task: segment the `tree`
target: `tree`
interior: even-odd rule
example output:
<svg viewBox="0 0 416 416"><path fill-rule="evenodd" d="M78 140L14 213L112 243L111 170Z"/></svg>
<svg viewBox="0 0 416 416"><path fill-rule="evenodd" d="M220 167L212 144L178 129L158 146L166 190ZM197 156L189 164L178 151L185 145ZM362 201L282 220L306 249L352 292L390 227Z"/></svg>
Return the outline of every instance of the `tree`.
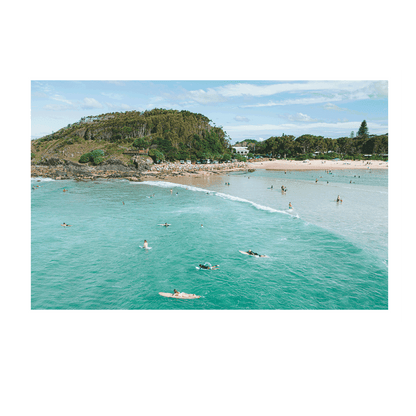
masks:
<svg viewBox="0 0 416 416"><path fill-rule="evenodd" d="M354 131L351 131L350 136L350 138L354 138L355 134L354 135Z"/></svg>
<svg viewBox="0 0 416 416"><path fill-rule="evenodd" d="M366 120L363 120L359 129L357 133L357 137L363 137L365 138L369 136L369 133L367 125Z"/></svg>
<svg viewBox="0 0 416 416"><path fill-rule="evenodd" d="M137 138L133 143L133 147L135 147L141 149L147 148L149 145L148 141L146 139L142 138Z"/></svg>

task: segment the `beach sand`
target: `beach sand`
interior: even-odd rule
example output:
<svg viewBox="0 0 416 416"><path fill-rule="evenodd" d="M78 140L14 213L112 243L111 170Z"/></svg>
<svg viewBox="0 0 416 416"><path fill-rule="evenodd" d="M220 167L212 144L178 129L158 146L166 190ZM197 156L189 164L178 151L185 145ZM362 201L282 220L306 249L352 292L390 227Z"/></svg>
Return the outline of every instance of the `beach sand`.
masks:
<svg viewBox="0 0 416 416"><path fill-rule="evenodd" d="M272 160L274 161L251 162L248 163L248 169L261 169L285 171L300 170L325 170L348 169L388 169L388 162L376 160L367 161L369 160L362 161L346 160L339 161L327 160L310 160L305 163L304 161L278 160Z"/></svg>

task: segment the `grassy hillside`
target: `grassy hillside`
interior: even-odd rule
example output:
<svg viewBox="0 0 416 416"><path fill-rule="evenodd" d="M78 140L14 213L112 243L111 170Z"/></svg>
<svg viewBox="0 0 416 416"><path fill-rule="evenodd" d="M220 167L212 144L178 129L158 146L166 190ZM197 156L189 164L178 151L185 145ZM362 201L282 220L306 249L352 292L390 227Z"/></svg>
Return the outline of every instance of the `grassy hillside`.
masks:
<svg viewBox="0 0 416 416"><path fill-rule="evenodd" d="M217 159L228 158L231 153L231 148L227 134L220 127L212 126L209 119L201 114L192 113L187 111L155 109L146 112L132 111L121 113L109 113L96 116L84 117L78 122L66 126L54 133L33 141L31 146L32 160L36 162L40 160L42 156L48 157L55 156L78 162L83 154L100 149L104 151L103 161L114 155L125 162L130 160L131 156L121 154L126 150L134 148L148 148L153 159L167 160L213 158Z"/></svg>

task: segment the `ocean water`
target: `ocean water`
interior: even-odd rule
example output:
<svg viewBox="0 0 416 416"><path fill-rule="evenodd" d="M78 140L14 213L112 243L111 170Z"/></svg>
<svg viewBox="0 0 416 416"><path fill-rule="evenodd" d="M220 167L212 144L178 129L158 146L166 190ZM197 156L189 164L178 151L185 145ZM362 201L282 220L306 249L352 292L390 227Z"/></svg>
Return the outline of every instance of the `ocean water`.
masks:
<svg viewBox="0 0 416 416"><path fill-rule="evenodd" d="M40 186L32 191L31 252L31 293L32 309L388 309L388 171L362 170L286 172L258 170L252 173L238 172L226 175L211 175L204 178L175 178L176 183L160 182L97 181L93 182L59 181L40 178L33 178L30 186ZM157 293L175 290L200 295L200 299L186 300L164 298ZM196 270L197 265L206 262L220 266L218 270ZM269 257L256 258L239 253L249 249ZM141 249L145 238L152 250ZM279 190L282 184L288 188L285 195ZM338 194L343 200L342 204L335 202ZM61 227L63 221L73 227ZM169 228L157 225L169 222ZM295 209L288 210L289 201Z"/></svg>

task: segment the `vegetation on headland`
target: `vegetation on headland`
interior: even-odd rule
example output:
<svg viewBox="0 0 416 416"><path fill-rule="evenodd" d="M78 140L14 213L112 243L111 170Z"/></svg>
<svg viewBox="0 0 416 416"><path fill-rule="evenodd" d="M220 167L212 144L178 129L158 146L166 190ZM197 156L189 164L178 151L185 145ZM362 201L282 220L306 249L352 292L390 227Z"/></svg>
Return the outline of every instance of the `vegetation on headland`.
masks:
<svg viewBox="0 0 416 416"><path fill-rule="evenodd" d="M232 151L228 136L222 128L210 124L211 120L201 114L184 111L157 109L145 112L131 111L120 113L109 113L96 116L83 117L79 122L69 125L51 134L36 140L32 141L32 153L39 157L46 152L50 154L64 154L74 161L85 162L87 160L97 165L100 159L83 155L89 153L93 150L101 149L104 153L101 162L112 156L122 157L123 152L133 149L145 149L148 154L155 161L161 161L209 159L226 160L231 159Z"/></svg>
<svg viewBox="0 0 416 416"><path fill-rule="evenodd" d="M234 153L227 134L221 127L211 125L211 120L201 114L185 111L154 109L146 112L132 111L121 113L109 113L96 116L83 117L80 121L70 124L56 132L32 141L31 152L32 163L37 164L42 157L58 157L75 162L98 165L114 156L126 164L133 164L131 159L133 151L141 150L143 156L152 158L154 162L164 161L213 159L220 161L235 159L245 161L245 157ZM297 137L290 135L273 136L261 142L251 139L236 145L248 146L249 150L248 158L258 155L270 157L289 158L301 160L314 157L323 159L342 158L360 159L370 154L372 158L385 158L388 153L388 134L380 135L370 135L365 119L356 135L334 139L306 134Z"/></svg>

